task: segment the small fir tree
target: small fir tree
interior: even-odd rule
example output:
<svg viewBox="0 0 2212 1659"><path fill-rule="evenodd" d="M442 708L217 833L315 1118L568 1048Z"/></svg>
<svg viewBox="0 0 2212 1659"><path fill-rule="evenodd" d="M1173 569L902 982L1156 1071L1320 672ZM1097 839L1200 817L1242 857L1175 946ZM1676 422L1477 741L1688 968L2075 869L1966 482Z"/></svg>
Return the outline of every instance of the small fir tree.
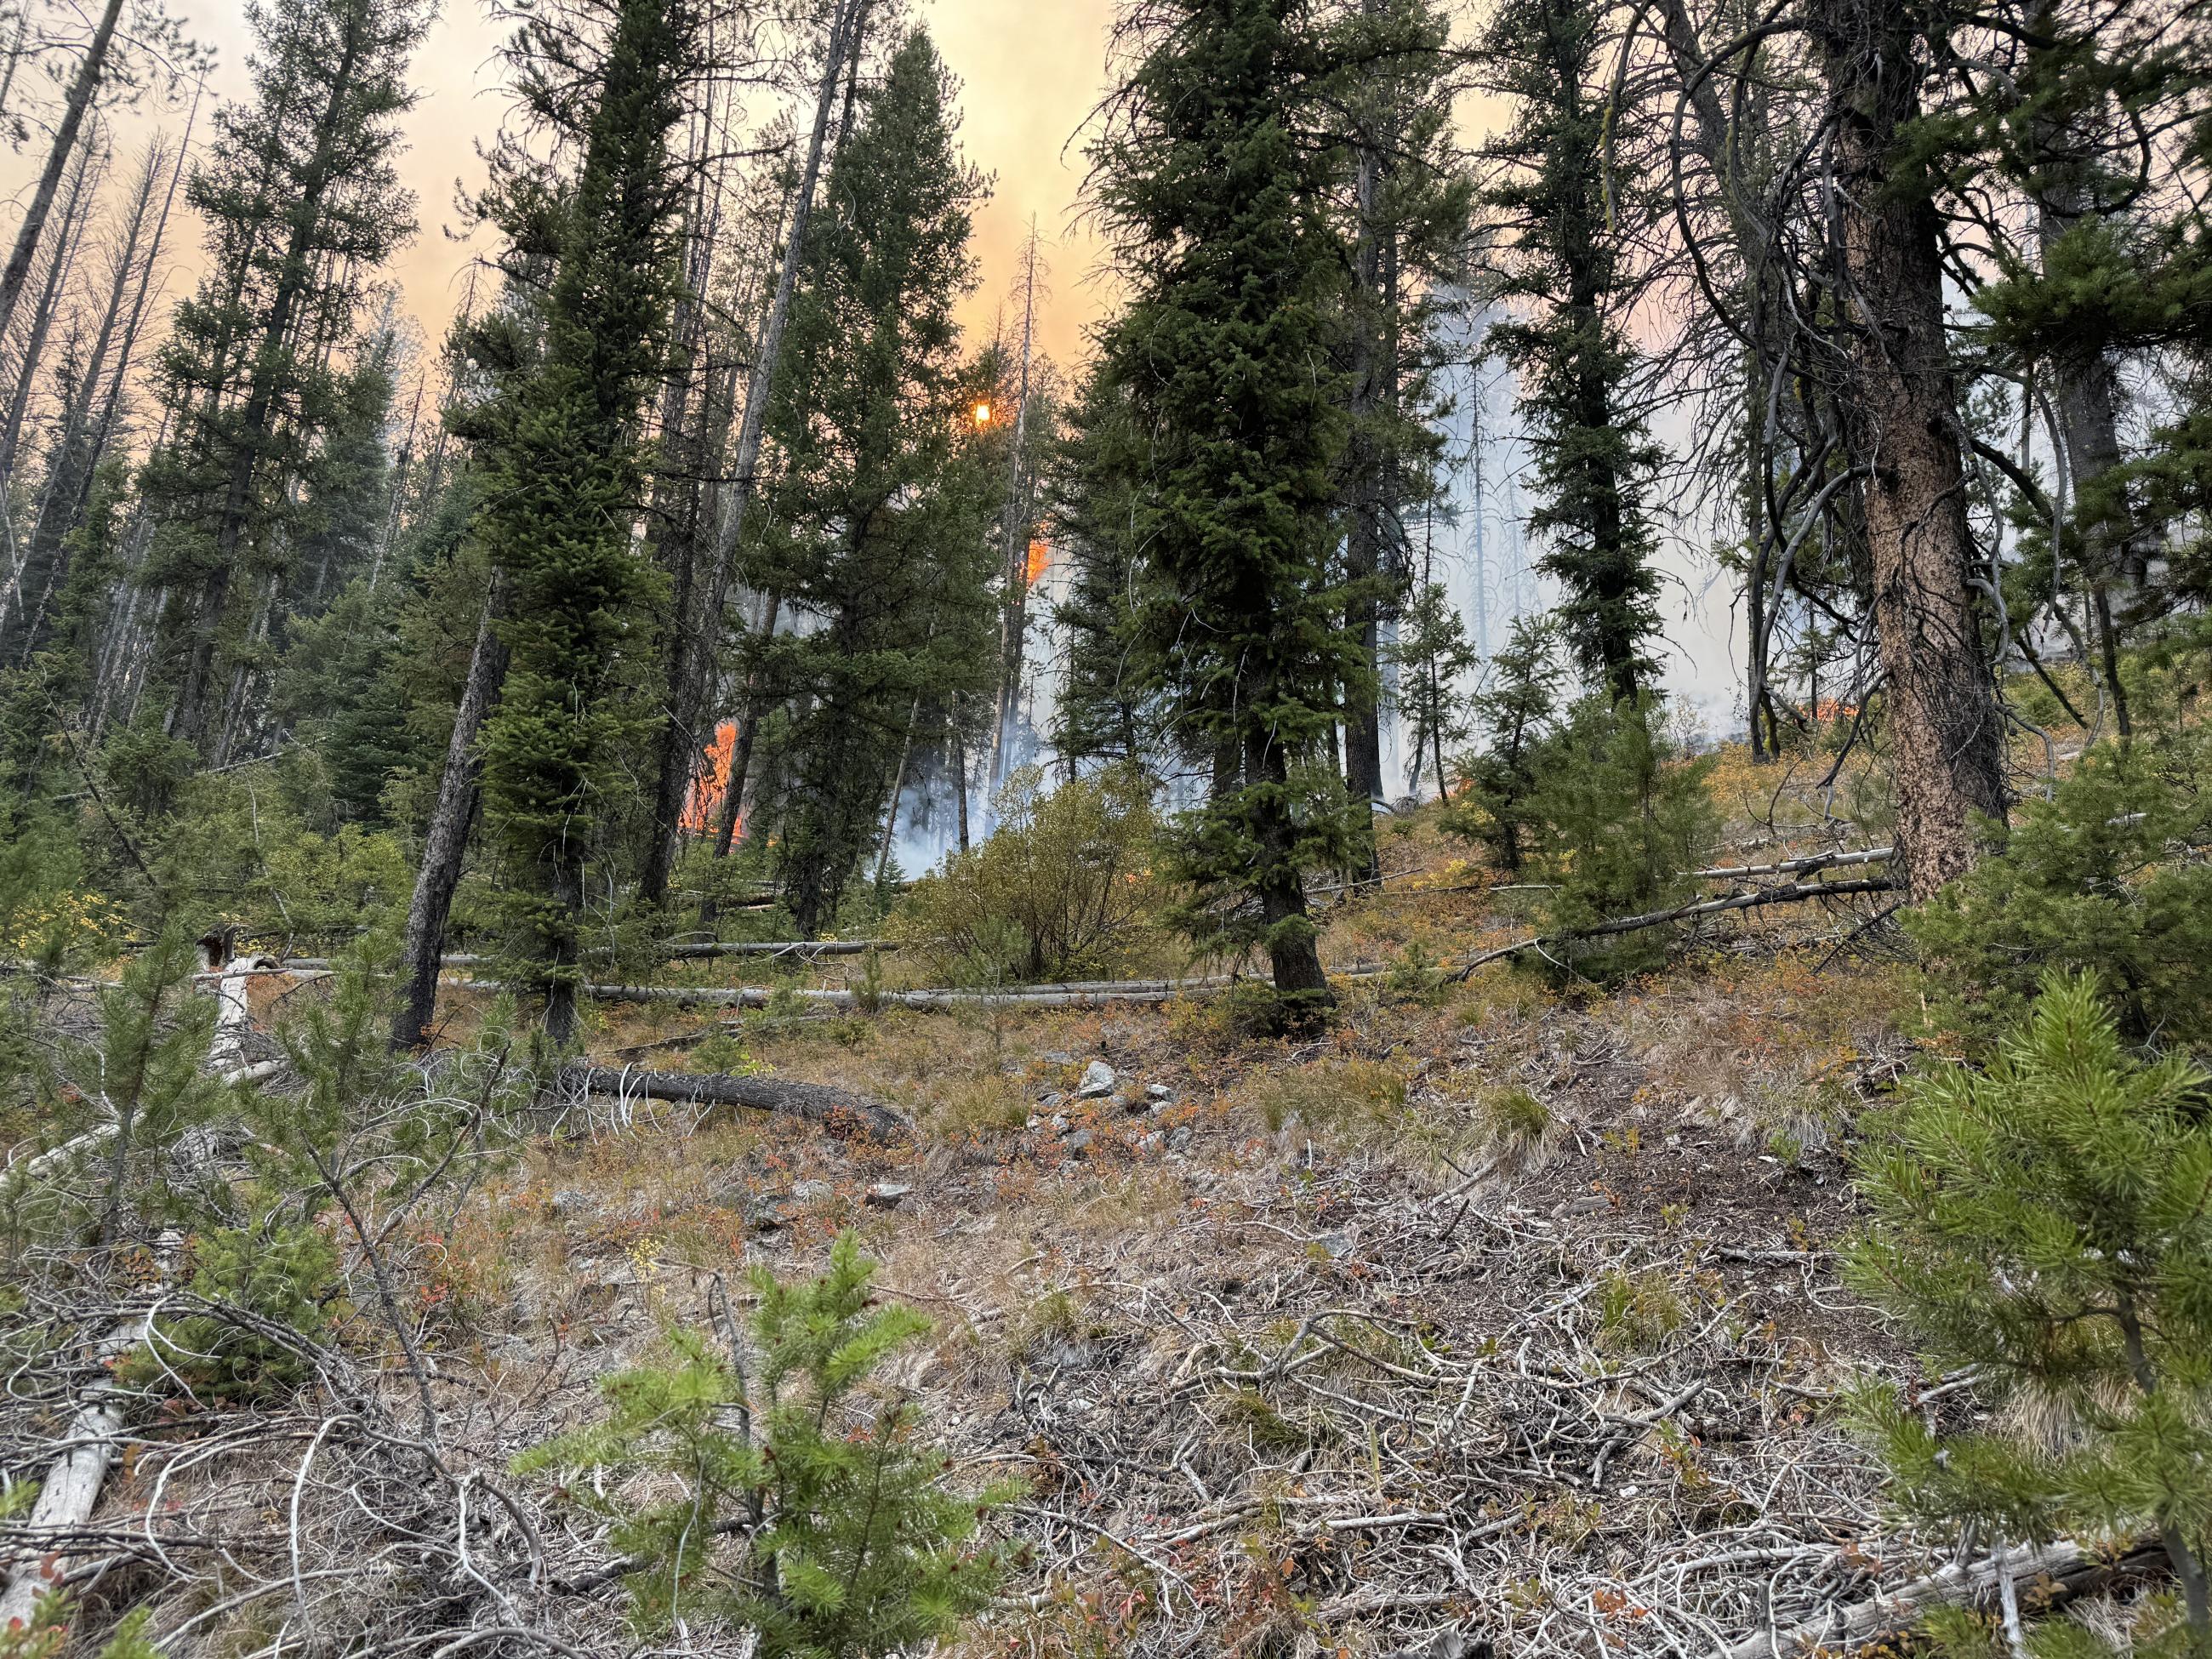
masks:
<svg viewBox="0 0 2212 1659"><path fill-rule="evenodd" d="M1669 908L1690 898L1696 884L1689 877L1718 831L1717 815L1704 787L1711 762L1681 757L1662 726L1661 705L1654 696L1615 703L1607 691L1595 691L1578 701L1546 753L1534 787L1522 803L1533 864L1547 882L1547 929L1557 940L1544 959L1559 971L1610 981L1650 968L1662 959L1674 930L1656 926L1617 935L1584 936L1604 922Z"/></svg>
<svg viewBox="0 0 2212 1659"><path fill-rule="evenodd" d="M1873 1122L1859 1161L1859 1186L1876 1219L1850 1256L1850 1282L1905 1323L1930 1374L1971 1369L1993 1407L2025 1409L2050 1429L2029 1439L2016 1426L2020 1411L1998 1410L1952 1432L1887 1390L1869 1391L1861 1406L1905 1510L1926 1522L1973 1526L1988 1540L2118 1537L2148 1525L2164 1547L2179 1589L2184 1618L2160 1640L2139 1632L2135 1652L2212 1650L2203 1555L2212 1541L2212 1436L2205 1408L2212 1381L2212 1126L2203 1109L2208 1075L2188 1059L2143 1061L2130 1053L2088 977L2052 974L1986 1073L1954 1065L1908 1082L1896 1107Z"/></svg>
<svg viewBox="0 0 2212 1659"><path fill-rule="evenodd" d="M1491 684L1472 701L1474 715L1489 732L1489 745L1462 766L1468 789L1447 811L1446 828L1486 848L1504 874L1521 872L1527 847L1528 800L1534 792L1557 717L1564 671L1556 655L1557 635L1547 615L1516 618L1509 643L1492 658Z"/></svg>
<svg viewBox="0 0 2212 1659"><path fill-rule="evenodd" d="M2124 752L2092 750L2054 788L2051 799L2023 800L2002 854L1988 859L1905 920L1941 1005L1970 1032L1984 1036L2019 1015L2050 968L2094 972L2109 994L2123 1030L2134 1041L2201 1042L2212 1036L2212 869L2181 850L2203 843L2212 827L2212 792L2205 787L2208 745L2191 736Z"/></svg>
<svg viewBox="0 0 2212 1659"><path fill-rule="evenodd" d="M1467 636L1463 620L1443 585L1431 580L1420 585L1399 621L1397 635L1387 655L1398 672L1397 701L1411 730L1413 757L1408 781L1417 787L1424 762L1430 765L1440 800L1450 799L1445 755L1447 744L1456 750L1472 731L1458 681L1476 668L1478 659Z"/></svg>
<svg viewBox="0 0 2212 1659"><path fill-rule="evenodd" d="M605 1379L607 1420L532 1449L518 1461L518 1471L653 1476L673 1494L646 1503L599 1497L600 1481L569 1483L569 1495L611 1519L614 1547L638 1565L625 1578L640 1631L665 1632L678 1617L719 1616L758 1632L761 1659L872 1659L950 1636L967 1615L987 1605L1010 1558L1005 1547L975 1541L981 1519L1013 1494L1006 1486L969 1496L944 1484L945 1460L921 1440L919 1416L909 1402L892 1400L870 1413L862 1403L884 1362L928 1331L930 1321L904 1304L872 1304L872 1264L849 1232L838 1238L823 1278L787 1286L762 1267L752 1277L760 1305L751 1324L757 1369L749 1380L743 1356L724 1358L704 1332L672 1333L668 1360ZM724 1540L735 1539L738 1560L724 1561Z"/></svg>

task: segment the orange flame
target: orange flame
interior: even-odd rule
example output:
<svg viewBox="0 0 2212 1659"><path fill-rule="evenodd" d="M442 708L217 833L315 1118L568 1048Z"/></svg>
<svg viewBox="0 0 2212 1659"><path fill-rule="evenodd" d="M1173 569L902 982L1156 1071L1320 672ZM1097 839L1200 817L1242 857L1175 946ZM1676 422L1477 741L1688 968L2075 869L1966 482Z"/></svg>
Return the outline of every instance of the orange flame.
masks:
<svg viewBox="0 0 2212 1659"><path fill-rule="evenodd" d="M992 416L992 404L987 401L978 401L974 405L972 413L975 425L979 428L988 425Z"/></svg>
<svg viewBox="0 0 2212 1659"><path fill-rule="evenodd" d="M1034 586L1048 568L1049 561L1049 545L1045 540L1033 539L1028 544L1025 586Z"/></svg>
<svg viewBox="0 0 2212 1659"><path fill-rule="evenodd" d="M682 830L691 835L703 835L712 832L727 793L733 760L736 731L735 720L724 720L718 724L713 739L702 753L702 765L696 770L679 821Z"/></svg>

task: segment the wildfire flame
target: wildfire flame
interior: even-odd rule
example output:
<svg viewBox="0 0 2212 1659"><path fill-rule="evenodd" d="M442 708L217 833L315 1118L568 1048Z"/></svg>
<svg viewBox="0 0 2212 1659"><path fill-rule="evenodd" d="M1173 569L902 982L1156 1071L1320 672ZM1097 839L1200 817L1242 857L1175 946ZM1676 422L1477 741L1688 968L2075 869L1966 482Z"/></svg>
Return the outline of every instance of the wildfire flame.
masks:
<svg viewBox="0 0 2212 1659"><path fill-rule="evenodd" d="M992 416L992 404L987 401L979 401L974 405L973 411L974 424L979 428L988 425Z"/></svg>
<svg viewBox="0 0 2212 1659"><path fill-rule="evenodd" d="M1025 586L1034 586L1048 567L1050 549L1048 543L1041 539L1033 539L1028 544L1025 578Z"/></svg>
<svg viewBox="0 0 2212 1659"><path fill-rule="evenodd" d="M736 720L726 719L718 724L712 740L702 752L702 764L696 769L679 822L683 831L694 835L707 835L714 830L729 787L736 737Z"/></svg>

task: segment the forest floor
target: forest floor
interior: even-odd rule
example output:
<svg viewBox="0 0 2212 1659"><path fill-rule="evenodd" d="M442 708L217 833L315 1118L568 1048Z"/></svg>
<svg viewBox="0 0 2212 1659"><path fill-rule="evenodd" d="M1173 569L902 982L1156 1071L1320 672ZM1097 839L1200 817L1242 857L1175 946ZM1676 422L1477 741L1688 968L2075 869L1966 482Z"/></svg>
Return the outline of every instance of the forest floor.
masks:
<svg viewBox="0 0 2212 1659"><path fill-rule="evenodd" d="M912 1395L961 1483L1018 1476L1025 1494L998 1517L1034 1557L957 1651L1048 1659L1129 1656L1637 1655L1787 1659L1812 1623L1942 1565L1941 1553L1881 1508L1878 1471L1849 1431L1847 1395L1869 1379L1893 1379L1932 1413L1970 1410L1964 1389L1927 1377L1840 1281L1840 1250L1857 1223L1847 1164L1856 1115L1937 1038L1875 894L1714 916L1656 972L1615 989L1564 988L1505 960L1459 978L1442 969L1533 929L1431 809L1388 824L1382 887L1326 900L1323 961L1391 967L1338 982L1340 1007L1324 1036L1302 1044L1241 1038L1219 996L1076 1010L985 1003L865 1014L605 1003L591 1010L586 1047L595 1061L830 1083L896 1107L915 1131L890 1143L843 1138L789 1116L598 1097L575 1101L485 1178L386 1241L447 1472L473 1469L513 1507L527 1554L497 1516L471 1546L470 1480L435 1503L414 1492L402 1425L418 1403L364 1296L337 1336L337 1416L213 1417L190 1451L125 1462L88 1533L119 1551L116 1594L161 1553L155 1515L228 1540L175 1620L222 1637L207 1653L271 1651L319 1581L405 1601L424 1581L362 1516L421 1514L518 1628L558 1629L570 1652L744 1653L734 1633L686 1626L673 1649L633 1645L605 1524L549 1480L507 1475L516 1453L600 1414L599 1380L655 1356L672 1326L730 1334L752 1267L812 1272L845 1228L881 1263L878 1290L927 1311L934 1325L885 1382ZM1750 865L1869 844L1810 769L1753 770L1728 756L1711 783L1731 812L1729 861ZM781 968L782 985L858 984L867 969L852 957ZM684 965L684 980L763 984L757 958ZM465 1032L480 1004L453 993L445 1018ZM918 983L919 963L892 957L892 983Z"/></svg>
<svg viewBox="0 0 2212 1659"><path fill-rule="evenodd" d="M1409 963L1400 973L1345 982L1338 1021L1305 1046L1238 1042L1215 1002L745 1019L659 1007L600 1010L594 1054L683 1070L691 1032L782 1077L840 1085L896 1105L920 1126L912 1143L856 1146L779 1118L594 1103L441 1226L441 1273L429 1285L447 1389L504 1399L503 1434L549 1433L592 1415L595 1377L650 1355L667 1325L706 1323L754 1262L801 1272L847 1227L882 1261L881 1288L933 1317L933 1338L899 1376L969 1480L1018 1473L1031 1492L1004 1520L1036 1547L1036 1565L966 1644L977 1655L1455 1653L1449 1632L1509 1653L1711 1653L1790 1627L1929 1567L1927 1546L1883 1519L1875 1473L1842 1421L1842 1397L1876 1375L1923 1386L1883 1329L1839 1285L1838 1249L1856 1224L1844 1151L1859 1107L1905 1068L1923 1024L1909 973L1863 934L1870 908L1803 907L1719 924L1662 973L1613 992L1560 993L1505 962L1458 983L1425 969L1516 934L1483 872L1419 818L1386 836L1387 884L1329 908L1323 959ZM562 1549L580 1570L607 1553L579 1515ZM1814 848L1784 828L1755 856Z"/></svg>

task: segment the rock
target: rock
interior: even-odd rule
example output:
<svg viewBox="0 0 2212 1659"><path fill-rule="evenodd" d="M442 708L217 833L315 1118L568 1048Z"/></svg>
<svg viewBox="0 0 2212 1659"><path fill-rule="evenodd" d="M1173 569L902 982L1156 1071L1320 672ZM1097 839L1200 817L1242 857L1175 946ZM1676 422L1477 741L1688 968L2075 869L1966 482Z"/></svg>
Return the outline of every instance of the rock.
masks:
<svg viewBox="0 0 2212 1659"><path fill-rule="evenodd" d="M1055 1115L1049 1121L1050 1127L1055 1133L1065 1135L1069 1130L1069 1120L1064 1115Z"/></svg>
<svg viewBox="0 0 2212 1659"><path fill-rule="evenodd" d="M1351 1235L1340 1232L1332 1232L1321 1235L1313 1241L1314 1245L1332 1259L1342 1259L1352 1251L1354 1243Z"/></svg>
<svg viewBox="0 0 2212 1659"><path fill-rule="evenodd" d="M1075 1091L1077 1097L1085 1099L1103 1097L1114 1091L1116 1082L1116 1075L1113 1068L1102 1060L1093 1060L1085 1066L1079 1085Z"/></svg>
<svg viewBox="0 0 2212 1659"><path fill-rule="evenodd" d="M1193 1131L1190 1126L1185 1125L1177 1127L1169 1132L1166 1140L1167 1149L1171 1152L1181 1152L1188 1148L1193 1138Z"/></svg>
<svg viewBox="0 0 2212 1659"><path fill-rule="evenodd" d="M1067 1096L1059 1091L1048 1091L1040 1097L1038 1103L1040 1110L1048 1113L1057 1109L1065 1103Z"/></svg>
<svg viewBox="0 0 2212 1659"><path fill-rule="evenodd" d="M1084 1129L1067 1135L1062 1144L1065 1150L1072 1156L1081 1158L1087 1155L1095 1140L1094 1132L1089 1129Z"/></svg>
<svg viewBox="0 0 2212 1659"><path fill-rule="evenodd" d="M893 1182L880 1182L869 1186L864 1196L864 1201L871 1207L890 1209L898 1208L914 1190L910 1184Z"/></svg>
<svg viewBox="0 0 2212 1659"><path fill-rule="evenodd" d="M1608 1210L1613 1206L1611 1200L1601 1194L1590 1194L1569 1200L1556 1208L1553 1212L1554 1216L1568 1216L1595 1213Z"/></svg>
<svg viewBox="0 0 2212 1659"><path fill-rule="evenodd" d="M833 1195L834 1188L830 1182L820 1180L806 1180L796 1182L791 1189L790 1196L802 1204L821 1203Z"/></svg>
<svg viewBox="0 0 2212 1659"><path fill-rule="evenodd" d="M1156 1131L1141 1135L1135 1144L1135 1152L1140 1156L1158 1155L1165 1146L1165 1136Z"/></svg>
<svg viewBox="0 0 2212 1659"><path fill-rule="evenodd" d="M1176 1098L1176 1091L1168 1085L1155 1083L1147 1086L1146 1092L1148 1098L1153 1102L1163 1104L1173 1103Z"/></svg>

